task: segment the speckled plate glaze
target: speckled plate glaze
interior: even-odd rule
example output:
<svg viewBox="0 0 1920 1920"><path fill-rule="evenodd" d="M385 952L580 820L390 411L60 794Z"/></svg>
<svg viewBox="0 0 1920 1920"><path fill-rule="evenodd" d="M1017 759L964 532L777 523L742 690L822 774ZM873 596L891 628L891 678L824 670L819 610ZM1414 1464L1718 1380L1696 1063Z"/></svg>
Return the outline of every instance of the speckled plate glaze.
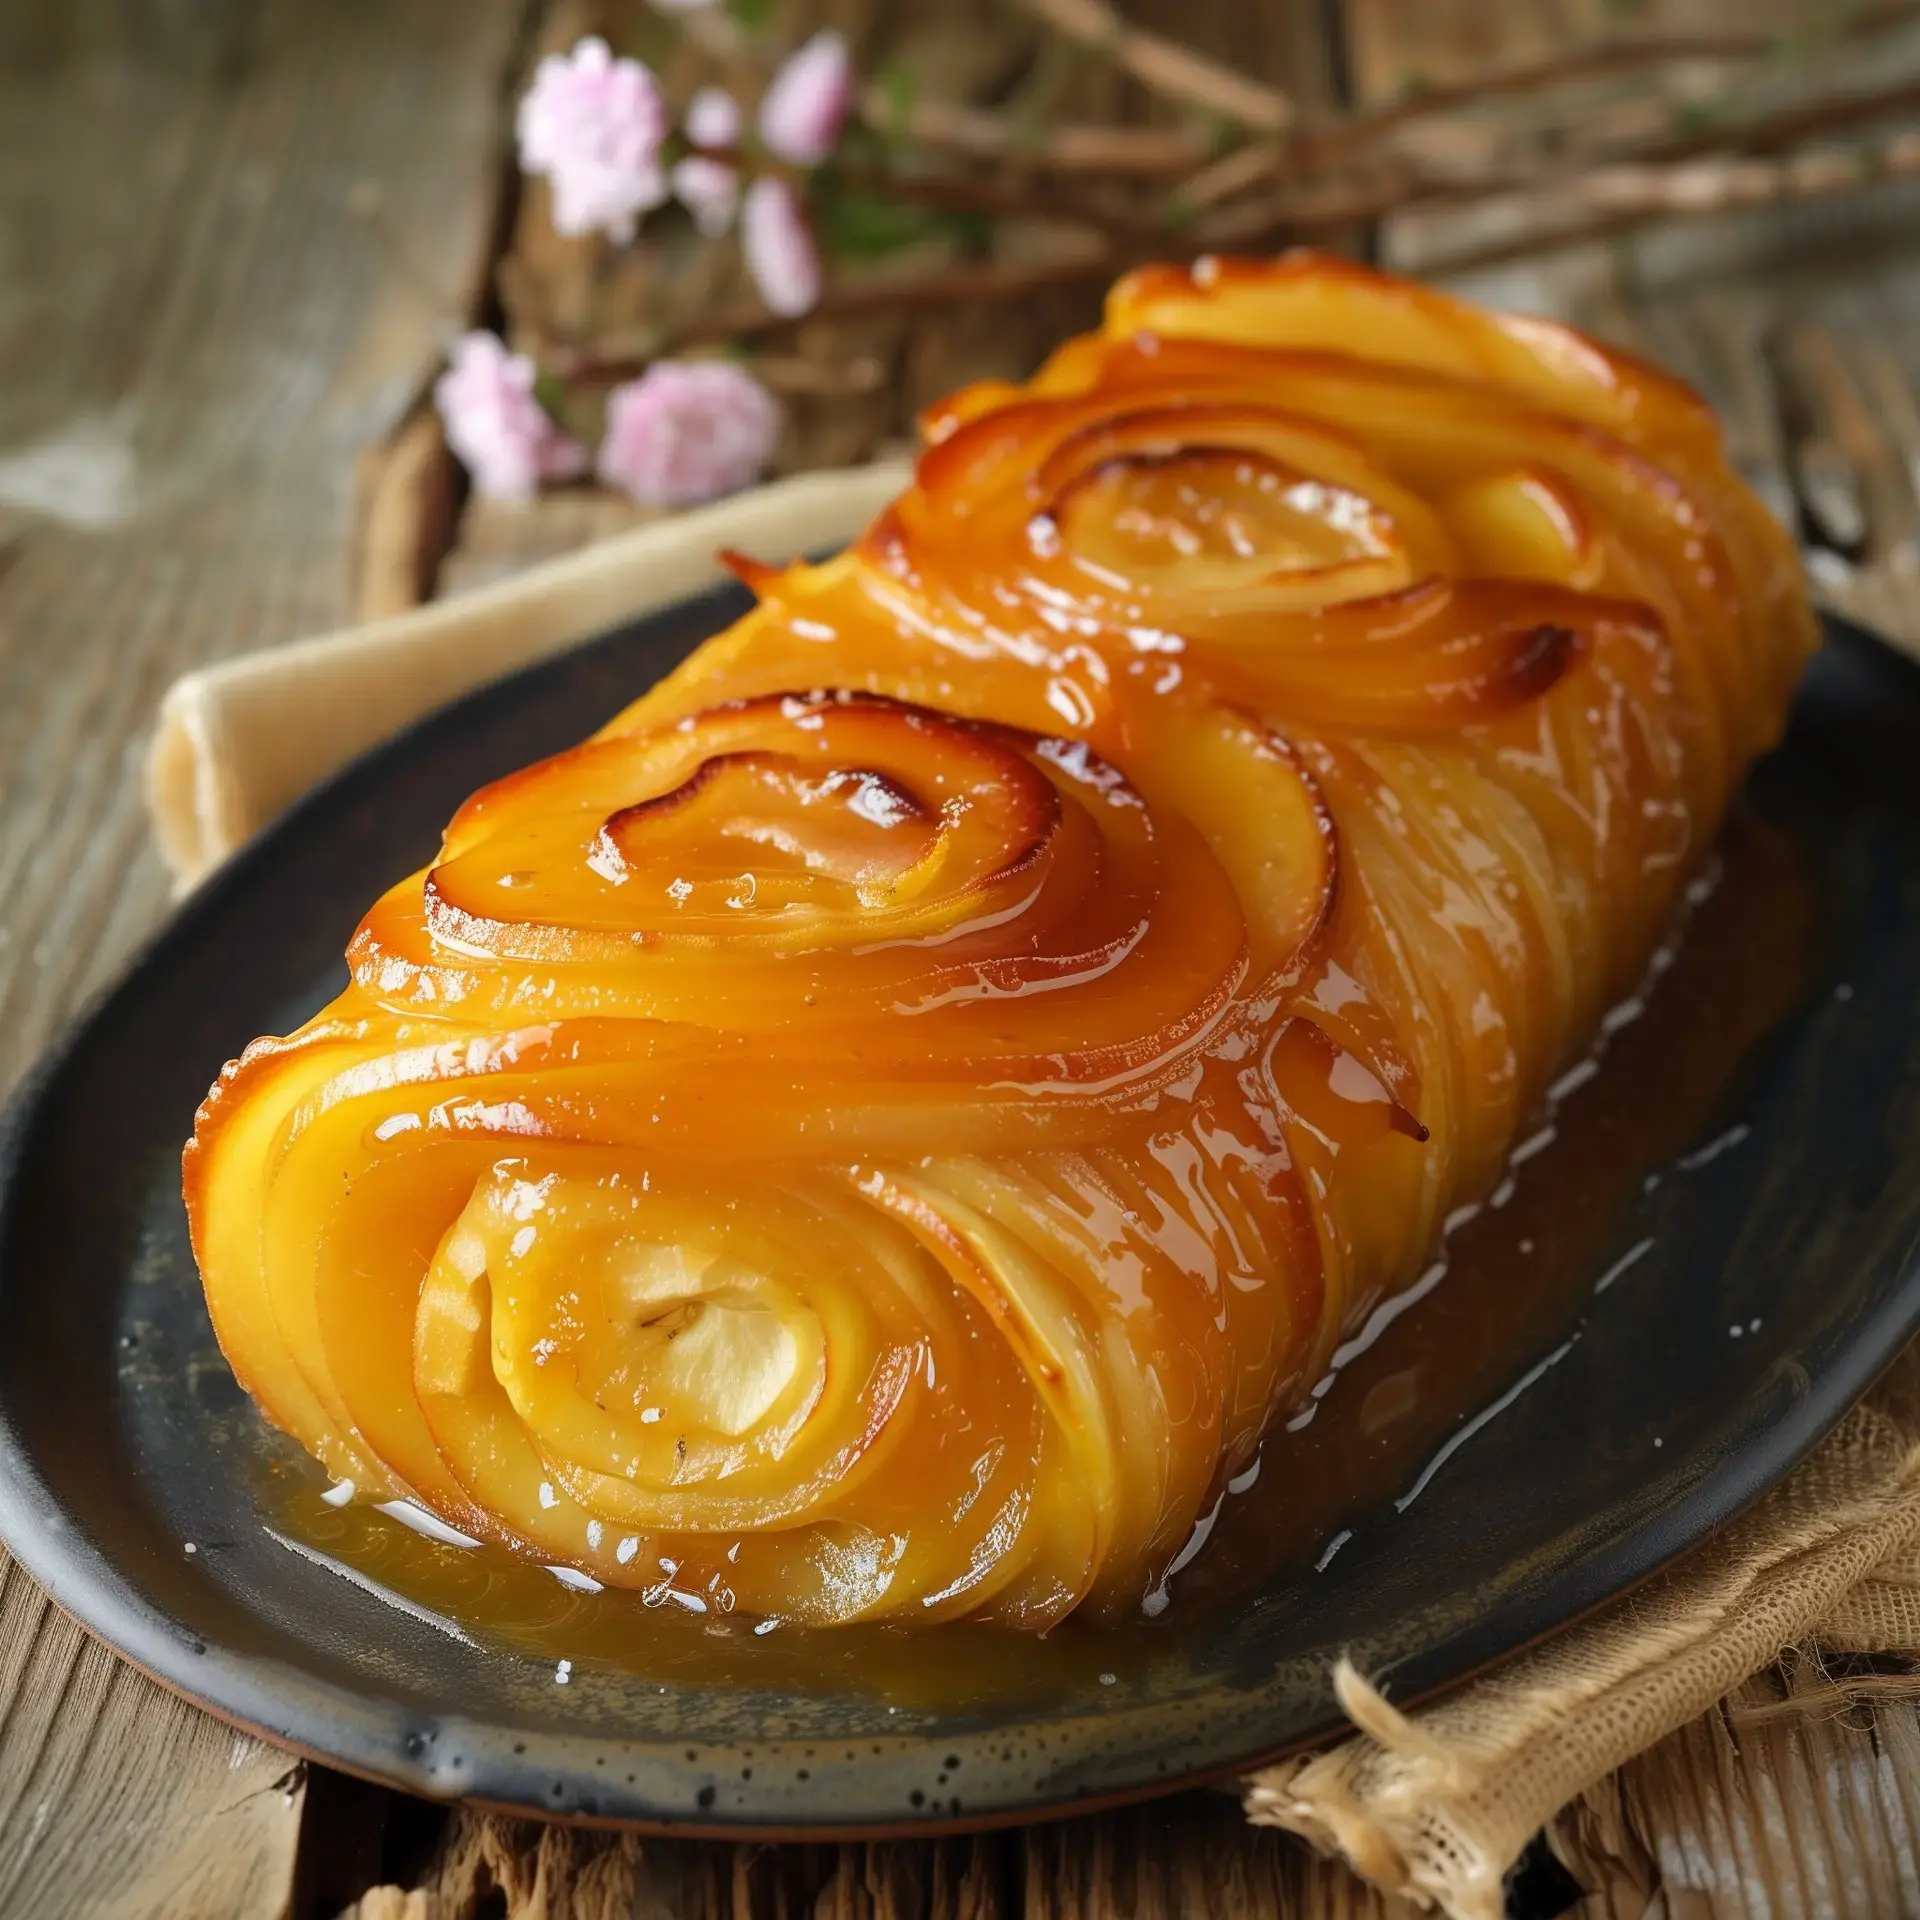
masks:
<svg viewBox="0 0 1920 1920"><path fill-rule="evenodd" d="M1803 688L1790 740L1751 780L1745 807L1764 833L1794 842L1819 879L1818 948L1781 1018L1746 1049L1699 1126L1600 1216L1574 1272L1556 1275L1568 1314L1522 1341L1425 1453L1334 1512L1339 1522L1237 1592L1182 1608L1218 1546L1199 1555L1162 1619L1131 1627L1110 1674L1090 1633L1024 1656L1024 1684L917 1702L828 1657L806 1685L786 1665L721 1684L581 1659L558 1686L555 1661L399 1606L286 1535L275 1500L316 1501L321 1480L255 1418L212 1348L178 1192L178 1148L209 1077L257 1031L286 1029L338 988L342 944L366 901L430 854L443 820L477 784L578 739L743 607L731 589L701 598L466 698L350 768L265 833L198 893L14 1102L0 1145L0 1535L61 1605L159 1680L269 1739L430 1796L465 1796L553 1815L733 1834L850 1833L1028 1819L1230 1773L1333 1726L1328 1663L1345 1649L1403 1700L1442 1688L1621 1591L1727 1518L1807 1450L1920 1323L1920 672L1865 636L1837 628ZM1267 1456L1269 1503L1294 1437L1278 1435ZM1412 1340L1459 1272L1396 1329Z"/></svg>

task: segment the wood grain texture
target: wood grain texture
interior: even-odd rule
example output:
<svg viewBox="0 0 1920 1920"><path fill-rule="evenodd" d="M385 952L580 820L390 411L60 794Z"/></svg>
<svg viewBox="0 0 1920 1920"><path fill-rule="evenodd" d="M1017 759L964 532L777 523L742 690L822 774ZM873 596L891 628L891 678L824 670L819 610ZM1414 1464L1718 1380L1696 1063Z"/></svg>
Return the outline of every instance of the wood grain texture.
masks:
<svg viewBox="0 0 1920 1920"><path fill-rule="evenodd" d="M297 1762L236 1733L158 1689L79 1631L10 1563L0 1563L0 1913L53 1920L66 1915L190 1920L199 1915L276 1916L285 1910L299 1836L302 1772Z"/></svg>
<svg viewBox="0 0 1920 1920"><path fill-rule="evenodd" d="M1805 1667L1757 1677L1717 1710L1676 1733L1590 1793L1558 1824L1557 1847L1575 1878L1589 1889L1578 1920L1640 1920L1656 1914L1694 1920L1799 1920L1800 1915L1862 1920L1920 1912L1920 1715L1910 1700L1852 1706L1815 1697Z"/></svg>
<svg viewBox="0 0 1920 1920"><path fill-rule="evenodd" d="M60 1025L116 972L164 909L165 879L147 843L138 784L142 738L165 682L190 664L327 626L346 616L353 461L404 415L475 296L492 227L506 73L520 33L522 0L64 0L0 3L0 1087L9 1086ZM28 1916L274 1916L288 1908L301 1794L298 1769L165 1695L96 1646L0 1559L0 1914Z"/></svg>
<svg viewBox="0 0 1920 1920"><path fill-rule="evenodd" d="M936 1841L764 1847L589 1834L464 1811L455 1816L438 1857L420 1886L371 1889L351 1912L354 1920L461 1920L489 1903L508 1920L646 1920L669 1915L695 1920L1188 1920L1413 1920L1413 1908L1377 1895L1338 1865L1320 1859L1284 1835L1247 1826L1230 1797L1201 1793L1041 1828Z"/></svg>

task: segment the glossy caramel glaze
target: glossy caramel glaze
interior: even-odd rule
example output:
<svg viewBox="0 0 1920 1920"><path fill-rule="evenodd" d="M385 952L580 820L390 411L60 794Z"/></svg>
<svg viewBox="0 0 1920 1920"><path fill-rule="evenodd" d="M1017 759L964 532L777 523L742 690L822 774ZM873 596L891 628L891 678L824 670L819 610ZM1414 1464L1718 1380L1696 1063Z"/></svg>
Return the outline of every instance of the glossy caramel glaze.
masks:
<svg viewBox="0 0 1920 1920"><path fill-rule="evenodd" d="M1372 1304L1413 1276L1448 1210L1487 1191L1544 1087L1638 974L1745 764L1774 737L1813 631L1791 545L1727 468L1711 419L1685 388L1555 326L1494 315L1342 263L1298 258L1141 271L1115 288L1102 332L1067 343L1026 387L972 387L929 415L917 482L844 557L778 572L741 562L760 605L586 744L481 791L452 820L437 863L377 901L349 947L353 984L295 1036L255 1042L203 1105L185 1171L196 1248L222 1348L264 1409L366 1500L413 1499L462 1532L682 1607L821 1623L971 1617L1039 1629L1074 1609L1136 1611L1218 1492Z"/></svg>

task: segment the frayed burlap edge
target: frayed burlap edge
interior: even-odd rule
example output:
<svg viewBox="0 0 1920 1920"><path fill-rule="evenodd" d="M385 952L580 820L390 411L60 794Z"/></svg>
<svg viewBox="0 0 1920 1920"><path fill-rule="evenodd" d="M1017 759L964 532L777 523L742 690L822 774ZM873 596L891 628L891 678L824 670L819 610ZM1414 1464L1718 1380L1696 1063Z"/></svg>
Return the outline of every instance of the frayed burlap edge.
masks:
<svg viewBox="0 0 1920 1920"><path fill-rule="evenodd" d="M1360 1734L1336 1748L1271 1767L1245 1783L1249 1819L1290 1829L1346 1861L1381 1889L1461 1920L1500 1920L1504 1876L1531 1836L1576 1795L1716 1703L1796 1644L1812 1641L1859 1652L1920 1651L1920 1349L1912 1350L1794 1473L1687 1558L1601 1613L1427 1709L1404 1715L1344 1659L1333 1676L1338 1698Z"/></svg>

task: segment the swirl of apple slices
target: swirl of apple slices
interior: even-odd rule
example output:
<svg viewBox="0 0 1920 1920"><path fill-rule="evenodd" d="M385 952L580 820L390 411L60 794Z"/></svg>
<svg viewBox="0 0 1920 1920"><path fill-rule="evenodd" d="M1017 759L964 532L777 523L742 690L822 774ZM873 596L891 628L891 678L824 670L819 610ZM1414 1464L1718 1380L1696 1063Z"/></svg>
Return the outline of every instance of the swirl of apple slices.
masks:
<svg viewBox="0 0 1920 1920"><path fill-rule="evenodd" d="M1079 744L940 715L877 696L772 694L595 741L480 791L451 822L438 861L377 902L350 947L353 985L300 1035L255 1045L208 1098L187 1163L190 1207L217 1331L242 1380L274 1417L366 1496L415 1499L460 1530L686 1607L724 1606L826 1623L875 1613L974 1614L1039 1625L1087 1599L1138 1602L1146 1569L1175 1550L1221 1465L1245 1464L1278 1393L1333 1340L1338 1315L1301 1181L1341 1151L1408 1149L1418 1123L1337 1029L1280 1012L1277 990L1311 951L1334 893L1334 839L1312 779L1264 729L1223 711L1176 728L1165 794L1147 792ZM1186 812L1224 814L1230 799L1259 807L1270 832L1237 876Z"/></svg>

